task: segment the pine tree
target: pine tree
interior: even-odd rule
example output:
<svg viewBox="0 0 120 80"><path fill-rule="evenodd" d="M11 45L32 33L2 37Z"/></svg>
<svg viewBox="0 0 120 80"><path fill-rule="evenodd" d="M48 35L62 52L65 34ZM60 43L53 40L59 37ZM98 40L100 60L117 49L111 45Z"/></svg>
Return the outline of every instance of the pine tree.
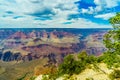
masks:
<svg viewBox="0 0 120 80"><path fill-rule="evenodd" d="M107 49L108 47L108 52L111 53L116 53L120 55L120 13L117 13L116 16L113 17L109 19L109 22L112 24L113 28L112 30L108 31L108 32L104 37L104 43L106 47Z"/></svg>

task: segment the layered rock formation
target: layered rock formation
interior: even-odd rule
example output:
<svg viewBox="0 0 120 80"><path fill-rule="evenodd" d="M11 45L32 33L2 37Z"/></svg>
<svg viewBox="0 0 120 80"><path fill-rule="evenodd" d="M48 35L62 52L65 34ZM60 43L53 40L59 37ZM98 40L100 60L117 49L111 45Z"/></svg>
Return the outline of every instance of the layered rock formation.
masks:
<svg viewBox="0 0 120 80"><path fill-rule="evenodd" d="M54 60L61 62L64 56L68 54L75 53L76 53L82 50L81 43L79 43L79 39L74 35L70 33L64 32L55 31L51 32L41 31L34 31L27 33L20 31L18 31L9 36L1 42L2 50L1 49L0 59L4 61L29 61L37 59L46 57L49 58L57 58ZM52 54L56 57L48 56ZM66 39L66 41L62 41L65 39Z"/></svg>
<svg viewBox="0 0 120 80"><path fill-rule="evenodd" d="M79 33L77 34L72 33L72 32L56 31L57 30L50 31L40 30L42 31L37 30L33 30L29 31L23 30L1 30L0 32L1 34L6 34L4 37L4 35L1 36L0 49L0 59L4 61L29 61L45 57L50 58L49 55L53 54L56 57L52 57L58 62L61 62L64 56L68 54L77 53L78 53L83 50L85 50L89 53L88 54L100 55L104 50L105 52L105 47L103 45L102 40L104 33L96 33L87 35L87 37L86 38L81 40L79 36L80 35L84 35ZM7 35L6 33L10 33Z"/></svg>

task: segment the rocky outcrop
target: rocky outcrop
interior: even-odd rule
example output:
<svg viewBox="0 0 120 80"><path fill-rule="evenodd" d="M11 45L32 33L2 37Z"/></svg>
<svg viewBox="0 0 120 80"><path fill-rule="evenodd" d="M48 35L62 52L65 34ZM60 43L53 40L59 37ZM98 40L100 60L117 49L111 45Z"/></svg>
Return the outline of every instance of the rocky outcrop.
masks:
<svg viewBox="0 0 120 80"><path fill-rule="evenodd" d="M34 31L32 31L32 32L28 34L29 39L30 38L34 38L38 37L36 32Z"/></svg>
<svg viewBox="0 0 120 80"><path fill-rule="evenodd" d="M44 38L48 38L48 34L45 30L41 32L41 37Z"/></svg>
<svg viewBox="0 0 120 80"><path fill-rule="evenodd" d="M57 36L55 32L50 32L50 36L48 37L53 38L59 38L58 35Z"/></svg>
<svg viewBox="0 0 120 80"><path fill-rule="evenodd" d="M0 61L1 59L3 54L2 53L1 51L0 53Z"/></svg>
<svg viewBox="0 0 120 80"><path fill-rule="evenodd" d="M10 51L8 51L2 54L0 54L0 59L7 62L10 61L17 61L21 60L22 57L20 53L14 53L14 54Z"/></svg>
<svg viewBox="0 0 120 80"><path fill-rule="evenodd" d="M8 38L11 39L26 39L27 38L27 34L26 36L23 32L19 31L15 33Z"/></svg>
<svg viewBox="0 0 120 80"><path fill-rule="evenodd" d="M28 53L24 55L23 56L24 52L20 51L15 53L14 52L9 50L3 53L3 55L1 52L0 56L0 59L4 61L29 61L42 58L46 57L51 61L55 62L57 61L61 62L63 60L64 56L68 55L69 54L76 53L82 50L80 44L71 44L71 46L65 47L59 47L47 44L41 44L37 46L25 46L21 48L23 50L27 52L30 52Z"/></svg>

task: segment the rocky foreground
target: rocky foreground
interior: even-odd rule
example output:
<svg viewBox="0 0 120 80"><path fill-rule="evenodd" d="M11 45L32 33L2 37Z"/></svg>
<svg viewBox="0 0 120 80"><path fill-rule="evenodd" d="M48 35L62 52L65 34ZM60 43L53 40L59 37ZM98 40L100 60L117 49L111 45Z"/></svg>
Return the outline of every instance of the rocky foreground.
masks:
<svg viewBox="0 0 120 80"><path fill-rule="evenodd" d="M97 66L99 68L96 68L92 65L89 66L89 68L87 68L79 74L78 75L74 74L72 76L66 75L68 74L58 77L60 78L55 79L58 80L120 80L120 78L115 79L111 79L110 76L110 74L114 72L114 70L120 70L120 67L116 68L111 68L109 69L105 63L101 63L97 64ZM44 76L48 77L47 76L49 75L40 75L36 77L35 80L44 80Z"/></svg>

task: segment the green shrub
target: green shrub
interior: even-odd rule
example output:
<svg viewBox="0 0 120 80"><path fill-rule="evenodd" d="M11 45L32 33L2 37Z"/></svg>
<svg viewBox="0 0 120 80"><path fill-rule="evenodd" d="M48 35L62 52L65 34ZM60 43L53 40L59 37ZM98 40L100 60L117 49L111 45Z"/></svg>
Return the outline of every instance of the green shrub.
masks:
<svg viewBox="0 0 120 80"><path fill-rule="evenodd" d="M29 79L31 80L35 80L36 77L34 76Z"/></svg>
<svg viewBox="0 0 120 80"><path fill-rule="evenodd" d="M114 70L109 76L110 79L112 80L116 79L116 80L120 79L120 70Z"/></svg>
<svg viewBox="0 0 120 80"><path fill-rule="evenodd" d="M92 78L86 78L86 80L95 80Z"/></svg>
<svg viewBox="0 0 120 80"><path fill-rule="evenodd" d="M84 51L80 52L82 53L77 54L77 59L75 56L71 55L69 55L65 57L63 62L59 67L58 71L60 75L69 74L70 75L74 74L78 74L83 70L85 69L88 64L93 64L97 62L97 58L93 55L88 56L86 52Z"/></svg>
<svg viewBox="0 0 120 80"><path fill-rule="evenodd" d="M85 59L84 59L85 57L82 57L78 59L81 59L81 60L76 60L75 57L73 55L69 55L65 57L63 63L59 67L58 71L59 71L59 73L60 75L69 74L69 75L76 74L80 73L81 71L85 69L86 63ZM81 60L82 60L82 61Z"/></svg>

